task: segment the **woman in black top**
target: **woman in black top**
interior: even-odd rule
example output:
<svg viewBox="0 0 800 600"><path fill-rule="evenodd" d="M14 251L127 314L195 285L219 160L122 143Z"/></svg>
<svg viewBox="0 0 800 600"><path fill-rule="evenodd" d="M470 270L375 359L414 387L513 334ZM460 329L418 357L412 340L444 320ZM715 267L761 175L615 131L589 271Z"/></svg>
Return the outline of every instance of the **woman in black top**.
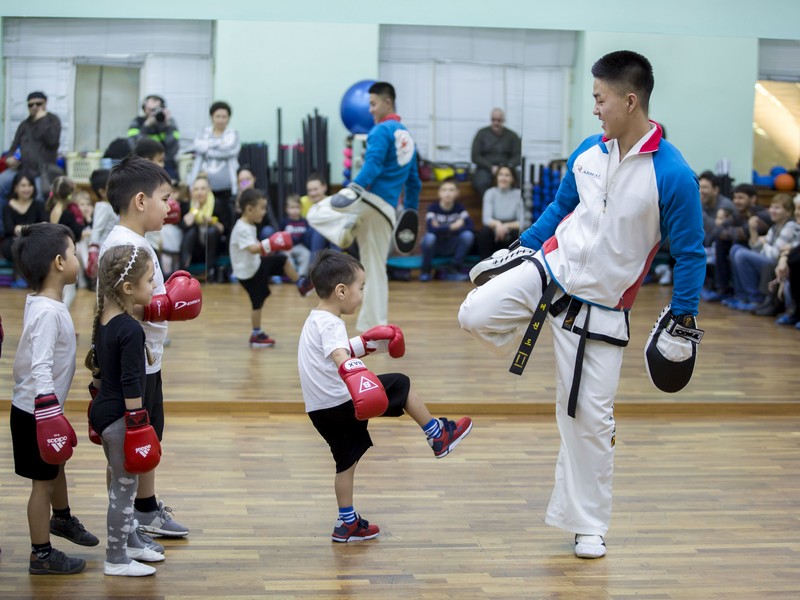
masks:
<svg viewBox="0 0 800 600"><path fill-rule="evenodd" d="M22 227L39 222L46 222L48 218L43 204L35 200L36 191L35 184L27 175L20 171L14 178L12 184L12 191L9 197L9 201L3 210L3 216L4 238L2 244L2 253L6 260L13 261L11 247L14 241L20 234Z"/></svg>

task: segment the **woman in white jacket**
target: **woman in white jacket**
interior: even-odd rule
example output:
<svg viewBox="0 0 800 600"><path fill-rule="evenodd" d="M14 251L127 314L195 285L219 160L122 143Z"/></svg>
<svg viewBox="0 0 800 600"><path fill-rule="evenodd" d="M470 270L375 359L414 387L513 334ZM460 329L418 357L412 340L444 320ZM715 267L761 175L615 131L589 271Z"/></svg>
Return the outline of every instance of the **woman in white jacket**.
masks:
<svg viewBox="0 0 800 600"><path fill-rule="evenodd" d="M228 127L232 112L230 105L225 102L217 101L212 104L209 111L213 125L205 127L194 141L195 158L192 170L188 178L187 184L191 186L199 173L204 172L207 176L212 191L217 202L223 202L228 206L237 193L237 172L239 165L238 159L241 147L238 131Z"/></svg>

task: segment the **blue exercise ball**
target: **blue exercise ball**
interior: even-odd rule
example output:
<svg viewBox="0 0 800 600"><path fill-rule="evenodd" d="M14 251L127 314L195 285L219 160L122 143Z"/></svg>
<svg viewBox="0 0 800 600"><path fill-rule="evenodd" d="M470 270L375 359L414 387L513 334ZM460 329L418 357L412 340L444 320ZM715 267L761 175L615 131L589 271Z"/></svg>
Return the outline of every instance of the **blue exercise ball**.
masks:
<svg viewBox="0 0 800 600"><path fill-rule="evenodd" d="M351 134L364 134L368 133L375 123L369 111L369 88L376 82L373 80L362 80L350 86L343 96L340 105L340 114L342 122Z"/></svg>

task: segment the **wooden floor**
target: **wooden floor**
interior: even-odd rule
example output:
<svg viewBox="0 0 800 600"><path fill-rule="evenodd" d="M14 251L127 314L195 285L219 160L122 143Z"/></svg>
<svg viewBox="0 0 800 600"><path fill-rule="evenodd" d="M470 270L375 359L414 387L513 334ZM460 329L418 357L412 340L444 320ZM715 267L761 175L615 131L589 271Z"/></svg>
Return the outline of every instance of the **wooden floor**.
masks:
<svg viewBox="0 0 800 600"><path fill-rule="evenodd" d="M244 290L234 285L205 286L203 315L195 322L171 324L164 373L168 415L164 457L158 472L158 493L192 531L187 540L167 541L167 559L154 578L106 578L102 574L106 501L102 450L87 441L84 426L86 371L79 366L67 410L81 440L68 467L72 510L102 541L98 548L81 548L55 537L55 546L89 561L85 573L68 577L28 576L29 541L25 513L30 483L14 474L7 424L0 427L0 598L499 598L800 598L800 407L797 390L800 331L714 305L701 305L700 325L707 330L694 380L683 393L668 396L654 390L643 369L641 352L652 322L669 298L669 288L645 287L635 308L617 403L617 444L613 518L606 559L586 561L573 557L571 535L543 524L559 444L553 413L554 366L548 330L543 332L532 364L521 379L507 373L507 360L490 357L457 326L457 310L470 285L457 283L391 283L390 317L406 331L407 356L398 362L380 356L367 362L377 372L395 369L406 371L437 414L475 416L475 429L450 457L435 461L418 428L408 418L375 421L370 426L375 444L358 467L355 507L384 532L375 541L335 545L329 540L336 513L330 452L304 415L296 370L296 338L313 300L300 298L292 285L276 286L266 304L264 328L279 340L275 349L249 350L249 308ZM7 339L0 363L0 422L7 423L13 355L19 337L24 292L1 289L0 302ZM80 291L72 311L79 337L79 365L88 347L93 295Z"/></svg>

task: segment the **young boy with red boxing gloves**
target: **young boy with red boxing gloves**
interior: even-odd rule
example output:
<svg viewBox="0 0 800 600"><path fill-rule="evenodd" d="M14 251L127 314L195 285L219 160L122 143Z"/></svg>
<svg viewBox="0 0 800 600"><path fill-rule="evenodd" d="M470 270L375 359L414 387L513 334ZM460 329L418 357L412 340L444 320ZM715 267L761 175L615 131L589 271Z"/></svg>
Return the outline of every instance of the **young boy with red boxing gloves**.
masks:
<svg viewBox="0 0 800 600"><path fill-rule="evenodd" d="M14 383L10 421L16 474L33 480L27 513L32 546L29 568L30 574L71 574L81 572L86 566L85 560L68 556L50 545L50 533L64 537L77 544L87 546L97 545L100 541L85 529L78 519L70 514L64 463L70 458L77 443L77 437L62 411L75 371L76 342L74 327L68 310L63 301L64 286L76 283L80 268L71 231L65 225L38 223L24 227L12 248L15 264L34 292L27 297L23 320L23 329L13 366Z"/></svg>
<svg viewBox="0 0 800 600"><path fill-rule="evenodd" d="M145 381L145 356L150 356L145 343L145 334L140 323L131 315L135 305L146 306L150 304L154 286L154 265L146 251L134 245L119 245L106 250L100 262L97 290L98 303L92 329L92 348L86 358L86 366L94 373L98 372L102 383L98 393L92 402L89 417L91 430L99 436L108 462L108 479L107 543L104 574L115 576L145 576L155 574L154 567L141 563L164 561L164 548L139 532L133 513L139 473L149 472L157 466L161 456L160 443L143 404Z"/></svg>
<svg viewBox="0 0 800 600"><path fill-rule="evenodd" d="M179 321L193 319L199 315L202 304L200 284L185 271L177 271L165 282L157 255L144 236L147 232L160 230L170 212L171 180L166 171L159 165L137 156L128 156L112 169L109 175L107 192L109 202L116 213L120 215L120 223L112 229L101 248L100 259L111 248L121 245L134 245L149 254L154 266L155 295L147 306L136 306L132 314L141 319L147 345L153 359L152 363L147 365L143 405L158 436L162 440L164 421L161 363L168 326L167 321ZM155 469L139 476L137 495L134 504L134 515L144 533L170 537L184 537L190 531L172 518L170 509L155 498ZM94 380L94 386L99 385L99 380Z"/></svg>
<svg viewBox="0 0 800 600"><path fill-rule="evenodd" d="M241 216L236 222L231 232L229 247L233 274L247 292L251 302L251 319L252 331L249 341L250 348L265 348L274 346L275 340L261 329L262 319L262 308L265 300L271 293L269 286L270 278L275 275L285 275L294 281L301 296L306 296L314 289L308 278L299 276L292 263L285 254L274 254L286 250L290 250L293 246L291 235L285 232L276 232L260 242L257 237L257 229L267 212L267 199L263 192L255 188L248 188L241 193L238 200Z"/></svg>
<svg viewBox="0 0 800 600"><path fill-rule="evenodd" d="M368 419L379 416L398 417L407 412L422 428L436 458L445 457L471 431L473 421L467 416L456 422L443 418L434 419L406 375L398 373L376 375L368 369L360 358L375 352L388 352L392 358L401 358L406 351L402 330L394 325L380 325L365 331L362 335L349 339L341 315L354 313L362 304L365 274L362 264L350 255L329 250L320 252L311 269L311 277L321 301L307 318L300 336L298 354L298 367L306 411L315 427L330 446L336 465L334 487L340 513L331 537L334 542L346 542L372 539L380 533L378 526L362 519L353 506L353 488L355 468L360 458L372 444L367 428Z"/></svg>

